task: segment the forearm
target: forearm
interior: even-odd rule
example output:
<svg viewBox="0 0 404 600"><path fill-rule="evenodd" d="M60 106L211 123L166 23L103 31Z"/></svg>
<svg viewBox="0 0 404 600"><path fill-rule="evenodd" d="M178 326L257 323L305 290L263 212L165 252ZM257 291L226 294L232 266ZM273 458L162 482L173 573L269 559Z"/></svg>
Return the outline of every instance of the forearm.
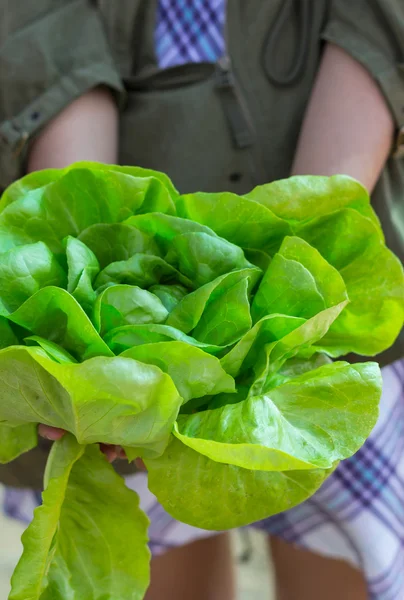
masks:
<svg viewBox="0 0 404 600"><path fill-rule="evenodd" d="M322 175L347 174L357 179L371 191L377 180L390 152L394 128L393 120L385 100L375 82L364 68L339 47L328 44L325 51L305 116L292 169L292 174L315 174Z"/></svg>
<svg viewBox="0 0 404 600"><path fill-rule="evenodd" d="M118 132L118 112L112 95L107 88L95 88L73 102L49 124L44 129L32 144L29 152L27 168L28 172L46 168L62 168L74 162L81 160L91 160L113 164L117 162ZM39 431L40 435L50 440L59 440L65 433L62 429L39 425ZM109 460L114 460L118 454L118 450L114 447L106 446L103 450Z"/></svg>
<svg viewBox="0 0 404 600"><path fill-rule="evenodd" d="M99 87L91 90L73 102L47 125L33 142L29 151L27 165L28 172L46 168L61 168L79 160L90 160L108 163L117 163L118 129L118 111L111 92L107 88Z"/></svg>

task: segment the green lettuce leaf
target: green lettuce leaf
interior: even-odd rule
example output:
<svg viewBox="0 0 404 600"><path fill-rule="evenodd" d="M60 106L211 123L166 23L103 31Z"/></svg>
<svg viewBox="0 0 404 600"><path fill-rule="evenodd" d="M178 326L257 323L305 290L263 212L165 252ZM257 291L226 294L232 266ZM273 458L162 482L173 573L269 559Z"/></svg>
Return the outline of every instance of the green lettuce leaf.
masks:
<svg viewBox="0 0 404 600"><path fill-rule="evenodd" d="M251 327L251 319L248 298L252 289L260 277L261 271L256 268L248 268L233 271L227 274L220 276L184 297L172 311L167 318L166 324L182 331L187 334L195 330L193 337L205 343L217 345L226 345L236 341ZM207 311L211 314L216 312L216 319L221 320L223 326L219 332L215 326L214 334L209 336L210 330L214 330L209 316L204 316ZM230 314L228 319L222 319L228 312L230 308Z"/></svg>
<svg viewBox="0 0 404 600"><path fill-rule="evenodd" d="M149 582L149 566L150 554L147 548L147 517L139 508L137 495L127 488L95 446L82 447L70 436L65 436L61 441L55 443L47 466L46 483L42 506L36 509L34 519L22 537L24 551L12 578L12 587L9 600L64 600L68 598L102 598L106 600L116 600L120 598L139 600L143 598Z"/></svg>
<svg viewBox="0 0 404 600"><path fill-rule="evenodd" d="M67 280L65 272L44 243L39 242L14 248L0 255L0 313L6 316L16 310L28 299L42 288L48 286L54 286L65 287Z"/></svg>
<svg viewBox="0 0 404 600"><path fill-rule="evenodd" d="M263 249L280 243L284 236L292 235L293 231L286 220L278 217L267 207L261 205L245 196L241 196L229 192L215 193L194 193L179 197L176 203L178 215L186 219L192 220L207 226L220 236L243 248L252 249Z"/></svg>
<svg viewBox="0 0 404 600"><path fill-rule="evenodd" d="M322 338L344 308L347 302L342 303L322 311L310 319L306 320L302 318L277 314L265 317L258 321L221 360L223 368L234 377L251 369L257 374L264 372L265 379L270 373L276 374L285 361L311 348L316 342Z"/></svg>
<svg viewBox="0 0 404 600"><path fill-rule="evenodd" d="M96 299L96 294L93 288L93 283L96 276L99 272L100 266L95 255L86 245L76 238L69 236L66 239L66 253L68 269L68 279L67 290L83 307L88 314L91 313L92 306Z"/></svg>
<svg viewBox="0 0 404 600"><path fill-rule="evenodd" d="M339 271L345 283L350 304L331 328L324 341L316 350L324 350L334 358L352 352L372 356L391 346L402 328L404 319L404 283L402 266L398 260L385 246L380 224L371 207L368 193L358 182L346 176L321 177L315 176L295 177L261 186L242 197L227 193L211 194L191 194L177 199L177 210L181 217L195 220L210 227L220 236L251 251L268 252L271 256L278 250L285 236L295 235L305 240L312 246L335 268ZM255 222L259 211L258 226Z"/></svg>
<svg viewBox="0 0 404 600"><path fill-rule="evenodd" d="M4 202L4 207L0 215L0 253L15 246L41 241L48 245L51 251L59 254L63 253L62 240L69 235L76 237L85 229L96 223L113 223L120 222L137 212L174 212L175 206L169 190L155 177L138 177L122 171L94 166L90 169L85 165L76 164L73 168L66 169L60 177L54 179L47 185L40 187L33 187L10 203Z"/></svg>
<svg viewBox="0 0 404 600"><path fill-rule="evenodd" d="M143 363L155 365L171 377L185 403L194 398L226 392L235 392L235 386L234 379L225 372L217 358L208 354L199 348L189 345L181 341L170 341L139 345L123 352L120 356L132 358Z"/></svg>
<svg viewBox="0 0 404 600"><path fill-rule="evenodd" d="M0 316L0 349L6 348L6 347L19 344L18 338L13 330L9 321L5 318Z"/></svg>
<svg viewBox="0 0 404 600"><path fill-rule="evenodd" d="M321 485L332 470L321 469L280 472L251 470L214 461L184 445L180 440L173 438L165 453L158 459L146 460L149 477L149 487L163 506L173 517L191 525L211 530L220 530L243 526L290 508L310 497Z"/></svg>
<svg viewBox="0 0 404 600"><path fill-rule="evenodd" d="M181 235L174 238L170 250L167 255L167 261L174 265L182 273L198 287L210 282L220 276L234 270L246 268L253 266L245 259L242 249L220 238L211 236L200 232L194 232Z"/></svg>
<svg viewBox="0 0 404 600"><path fill-rule="evenodd" d="M182 401L174 384L170 377L152 364L145 364L127 357L98 357L79 363L56 362L40 347L15 346L0 351L0 375L2 382L0 390L0 422L7 422L11 425L21 425L27 423L41 423L64 429L74 434L79 443L90 444L99 441L136 448L137 456L144 455L153 456L158 455L165 449Z"/></svg>
<svg viewBox="0 0 404 600"><path fill-rule="evenodd" d="M309 319L318 313L326 309L348 300L345 284L339 272L328 263L317 250L298 237L286 237L279 250L275 255L263 277L252 304L252 314L255 322L269 314L277 313Z"/></svg>
<svg viewBox="0 0 404 600"><path fill-rule="evenodd" d="M5 423L0 422L0 464L4 464L10 462L22 454L36 447L37 443L37 433L36 426L30 423L14 427L9 426Z"/></svg>
<svg viewBox="0 0 404 600"><path fill-rule="evenodd" d="M160 252L158 247L153 238L134 226L130 226L123 223L99 223L89 227L80 233L79 240L92 250L103 269L113 262L122 261L127 260L138 253L160 256Z"/></svg>
<svg viewBox="0 0 404 600"><path fill-rule="evenodd" d="M311 219L315 216L326 215L345 208L350 208L370 219L378 228L381 234L380 224L369 202L369 196L367 190L357 181L345 175L335 175L330 177L320 176L296 176L272 182L265 185L258 186L248 193L245 197L266 207L280 218L286 220L292 224L300 223Z"/></svg>
<svg viewBox="0 0 404 600"><path fill-rule="evenodd" d="M46 354L50 356L54 360L59 363L73 363L77 362L75 358L60 346L55 343L45 339L39 336L30 336L23 339L27 346L38 346L45 350Z"/></svg>
<svg viewBox="0 0 404 600"><path fill-rule="evenodd" d="M346 209L337 213L315 219L310 223L302 225L298 230L298 235L317 248L324 258L339 271L345 282L350 302L322 342L321 347L332 356L339 356L353 351L359 354L372 356L391 346L402 327L404 316L404 299L403 268L399 260L384 246L383 239L378 228L371 219L364 217L354 209ZM346 240L342 245L340 239Z"/></svg>
<svg viewBox="0 0 404 600"><path fill-rule="evenodd" d="M166 260L192 281L198 287L207 283L219 276L235 269L247 268L252 265L247 261L241 248L219 237L209 228L187 219L183 219L163 214L136 215L125 222L140 229L154 238L166 256Z"/></svg>
<svg viewBox="0 0 404 600"><path fill-rule="evenodd" d="M150 488L170 514L192 525L217 530L245 525L288 509L312 495L334 468L339 460L350 456L361 446L377 420L381 385L380 373L376 365L372 363L351 366L346 363L335 363L320 367L290 380L260 397L254 397L214 410L203 411L192 415L180 415L174 433L178 439L171 442L163 455L157 459L147 460Z"/></svg>
<svg viewBox="0 0 404 600"><path fill-rule="evenodd" d="M335 462L350 456L359 449L376 422L382 384L379 368L373 363L364 363L356 365L340 362L318 368L271 389L259 396L249 396L245 400L219 408L188 415L180 415L174 433L184 444L218 462L237 465L246 469L280 471L320 468L330 469Z"/></svg>
<svg viewBox="0 0 404 600"><path fill-rule="evenodd" d="M100 288L104 286L120 284L127 284L146 288L161 283L168 282L173 280L192 288L193 286L190 280L165 260L157 256L139 253L124 261L120 261L112 262L100 272L95 281L95 287Z"/></svg>
<svg viewBox="0 0 404 600"><path fill-rule="evenodd" d="M249 281L246 279L242 279L219 295L214 298L211 297L196 327L193 331L193 336L204 343L209 343L219 345L229 345L235 342L246 332L250 329L252 322L250 313L249 294Z"/></svg>
<svg viewBox="0 0 404 600"><path fill-rule="evenodd" d="M224 346L217 346L203 343L175 328L167 325L156 324L138 325L131 325L119 327L110 331L105 335L104 340L115 354L119 354L124 351L139 345L176 340L181 341L201 349L206 353L216 355L224 350Z"/></svg>
<svg viewBox="0 0 404 600"><path fill-rule="evenodd" d="M210 228L197 222L187 219L185 219L159 212L144 214L138 214L128 218L125 222L126 225L133 227L152 237L163 252L167 252L171 247L171 242L177 237L185 234L196 233L203 233L213 238L217 238L217 234Z"/></svg>
<svg viewBox="0 0 404 600"><path fill-rule="evenodd" d="M60 288L49 286L41 289L27 300L14 312L7 316L9 320L32 333L56 343L69 352L77 359L82 360L95 356L113 356L112 352L98 334L94 326L78 302L66 291Z"/></svg>
<svg viewBox="0 0 404 600"><path fill-rule="evenodd" d="M151 293L136 286L122 285L115 286L106 288L98 297L94 307L94 321L97 329L104 335L109 331L118 327L137 324L160 323L165 321L168 315L168 312L158 297Z"/></svg>
<svg viewBox="0 0 404 600"><path fill-rule="evenodd" d="M20 179L13 182L3 193L0 200L0 213L11 203L25 196L33 190L44 187L60 178L64 173L63 169L57 169L47 169L30 173Z"/></svg>
<svg viewBox="0 0 404 600"><path fill-rule="evenodd" d="M161 301L169 313L171 312L176 305L187 295L188 291L185 287L179 284L157 284L150 287L149 291L156 295Z"/></svg>
<svg viewBox="0 0 404 600"><path fill-rule="evenodd" d="M66 252L68 268L68 283L67 288L68 292L74 295L76 289L84 271L88 274L89 283L91 284L93 280L100 270L100 266L96 257L92 251L82 242L76 238L69 236L66 239Z"/></svg>
<svg viewBox="0 0 404 600"><path fill-rule="evenodd" d="M114 165L88 161L82 161L69 166L66 170L78 168L84 168L92 170L100 170L106 172L114 172L121 173L134 178L140 179L153 180L147 182L148 187L154 182L159 193L154 189L149 190L146 185L148 196L143 201L142 210L138 212L150 212L157 211L170 213L176 211L172 201L178 197L179 193L168 176L165 173L141 167L133 166ZM153 208L155 204L159 205L159 208ZM164 188L165 194L163 194L161 188ZM167 210L162 210L165 206Z"/></svg>

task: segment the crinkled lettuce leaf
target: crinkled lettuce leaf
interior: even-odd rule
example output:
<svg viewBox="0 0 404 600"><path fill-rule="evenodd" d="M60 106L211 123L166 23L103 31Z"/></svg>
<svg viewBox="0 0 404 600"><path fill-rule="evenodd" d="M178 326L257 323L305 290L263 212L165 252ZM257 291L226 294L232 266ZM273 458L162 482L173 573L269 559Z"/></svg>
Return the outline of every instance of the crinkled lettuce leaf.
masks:
<svg viewBox="0 0 404 600"><path fill-rule="evenodd" d="M276 214L278 218L284 219L291 223L298 223L311 219L316 215L328 214L346 208L351 208L371 220L378 227L381 234L380 225L376 216L370 205L368 191L359 182L348 176L342 175L335 175L330 177L322 176L297 176L272 182L266 185L258 186L246 195L247 198L267 207Z"/></svg>
<svg viewBox="0 0 404 600"><path fill-rule="evenodd" d="M72 436L68 435L54 444L47 466L46 483L42 506L36 509L33 520L23 535L23 553L12 578L12 587L9 600L64 600L68 598L103 598L107 600L126 599L139 600L143 598L149 582L149 569L150 553L147 547L147 535L148 519L140 508L137 494L128 489L96 446L80 446Z"/></svg>
<svg viewBox="0 0 404 600"><path fill-rule="evenodd" d="M168 316L168 312L159 298L155 295L146 290L142 289L136 285L115 285L117 286L108 287L99 295L94 305L93 317L94 323L97 329L103 336L110 331L123 326L151 324L157 324L165 322Z"/></svg>
<svg viewBox="0 0 404 600"><path fill-rule="evenodd" d="M160 256L160 251L156 243L153 238L134 226L131 226L124 223L99 223L91 226L81 232L78 238L81 242L93 252L102 268L103 269L113 262L125 261L137 253L149 255Z"/></svg>
<svg viewBox="0 0 404 600"><path fill-rule="evenodd" d="M276 374L285 361L312 348L314 344L324 336L346 305L346 300L335 306L328 308L309 319L298 317L275 314L270 316L264 317L253 326L221 359L222 366L228 373L235 377L252 369L256 375L262 374L266 377L270 374Z"/></svg>
<svg viewBox="0 0 404 600"><path fill-rule="evenodd" d="M158 367L164 372L169 374L185 403L192 399L207 395L213 395L226 392L235 392L235 383L233 378L227 374L216 357L210 355L199 348L181 341L171 341L139 345L125 351L119 356L124 357L129 357L142 363L153 364Z"/></svg>
<svg viewBox="0 0 404 600"><path fill-rule="evenodd" d="M215 408L179 416L174 431L174 437L162 457L146 461L149 472L150 488L166 509L174 516L191 524L210 529L237 527L290 508L312 494L333 469L339 461L352 455L359 449L376 423L382 383L378 367L373 363L350 365L345 362L324 365L291 378L297 366L284 371L283 381L258 396L250 395L244 399ZM214 496L221 496L214 511Z"/></svg>
<svg viewBox="0 0 404 600"><path fill-rule="evenodd" d="M140 324L123 326L111 330L104 336L104 340L115 354L119 354L124 351L139 345L174 340L182 341L188 344L202 349L207 353L217 355L225 348L222 346L218 346L203 343L175 328L167 325L157 324Z"/></svg>
<svg viewBox="0 0 404 600"><path fill-rule="evenodd" d="M127 357L97 357L78 363L57 362L40 347L15 346L0 351L0 376L2 383L0 390L0 420L13 425L22 425L28 423L40 423L61 428L73 433L78 441L83 444L102 442L135 448L139 455L160 455L168 443L169 436L181 405L182 400L171 378L154 365L143 363Z"/></svg>
<svg viewBox="0 0 404 600"><path fill-rule="evenodd" d="M402 264L386 247L380 225L370 205L368 193L359 183L348 177L338 175L329 178L316 176L294 177L258 187L243 197L232 194L188 194L177 199L177 210L179 215L188 219L194 219L210 227L219 235L248 250L263 251L273 256L281 245L285 237L293 235L303 239L319 252L342 275L350 302L325 337L323 344L318 346L334 358L352 352L364 355L373 356L391 346L403 326L404 314L404 290ZM239 222L237 215L243 215Z"/></svg>
<svg viewBox="0 0 404 600"><path fill-rule="evenodd" d="M203 411L190 415L179 415L174 433L184 444L216 461L256 470L281 471L296 469L331 468L334 463L351 455L359 449L368 433L376 424L381 388L381 380L379 371L372 362L353 365L343 362L337 362L316 369L270 389L258 396L250 395L244 400L215 409ZM363 396L358 399L359 392Z"/></svg>
<svg viewBox="0 0 404 600"><path fill-rule="evenodd" d="M135 213L160 212L175 213L174 199L175 195L173 185L168 186L165 176L145 175L141 169L133 171L89 163L76 164L53 177L53 172L49 173L49 184L35 187L33 174L27 189L22 185L13 189L12 202L7 190L5 200L1 202L0 223L0 251L3 252L15 246L41 241L57 254L63 254L62 240L69 235L77 237L84 230L94 224L121 222ZM39 175L41 184L47 176Z"/></svg>
<svg viewBox="0 0 404 600"><path fill-rule="evenodd" d="M0 264L0 313L6 316L19 308L29 298L44 287L51 286L66 287L66 274L51 252L43 242L15 247L3 254Z"/></svg>
<svg viewBox="0 0 404 600"><path fill-rule="evenodd" d="M286 237L280 248L269 265L261 281L252 303L252 315L255 321L269 314L283 314L297 317L310 318L326 309L348 300L348 295L344 281L339 272L326 261L318 251L300 238L296 237Z"/></svg>
<svg viewBox="0 0 404 600"><path fill-rule="evenodd" d="M112 356L113 354L97 332L94 325L74 297L65 290L54 286L50 286L41 289L28 299L15 311L7 316L8 320L27 331L56 343L70 353L79 360L84 360L96 356Z"/></svg>
<svg viewBox="0 0 404 600"><path fill-rule="evenodd" d="M100 270L100 266L98 261L92 250L78 239L68 235L65 241L66 247L66 255L68 275L67 290L81 305L85 309L87 313L91 313L91 309L96 299L96 294L93 287L93 283Z"/></svg>
<svg viewBox="0 0 404 600"><path fill-rule="evenodd" d="M251 326L252 322L250 312L249 295L259 279L261 272L258 268L237 269L227 274L218 277L185 296L173 309L166 320L166 324L182 331L187 334L191 333L197 340L208 344L221 345L229 345L237 341Z"/></svg>
<svg viewBox="0 0 404 600"><path fill-rule="evenodd" d="M402 327L404 315L403 303L404 291L402 282L403 270L401 263L383 243L383 238L374 222L353 209L346 209L337 213L313 219L311 223L303 224L299 227L298 235L317 248L324 258L339 271L345 282L350 302L344 311L325 337L322 343L324 350L334 357L353 351L359 354L372 356L391 346Z"/></svg>

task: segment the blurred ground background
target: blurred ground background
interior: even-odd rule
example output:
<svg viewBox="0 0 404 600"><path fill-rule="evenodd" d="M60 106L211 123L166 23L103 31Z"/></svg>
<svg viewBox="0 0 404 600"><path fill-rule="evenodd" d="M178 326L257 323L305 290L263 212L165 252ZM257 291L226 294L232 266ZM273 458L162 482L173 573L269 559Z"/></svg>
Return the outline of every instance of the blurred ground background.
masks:
<svg viewBox="0 0 404 600"><path fill-rule="evenodd" d="M249 532L249 538L245 539L244 535L237 533L233 535L234 545L234 557L237 567L237 580L238 600L274 600L272 588L272 575L264 536L258 532ZM12 572L19 557L22 548L20 538L25 526L14 520L5 518L0 510L0 600L6 600L9 590L9 582ZM245 552L249 550L251 545L251 555L245 562L243 559ZM2 503L3 490L0 485L0 507Z"/></svg>

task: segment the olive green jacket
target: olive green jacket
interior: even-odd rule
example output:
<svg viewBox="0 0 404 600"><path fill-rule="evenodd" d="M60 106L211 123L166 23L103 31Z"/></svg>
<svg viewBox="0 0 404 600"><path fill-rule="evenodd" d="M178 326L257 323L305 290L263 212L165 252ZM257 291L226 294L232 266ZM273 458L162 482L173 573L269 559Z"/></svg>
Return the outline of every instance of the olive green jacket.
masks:
<svg viewBox="0 0 404 600"><path fill-rule="evenodd" d="M382 222L388 245L404 259L404 0L227 0L226 54L215 64L193 64L159 71L154 51L155 0L34 0L0 0L0 189L24 173L24 161L30 142L49 121L73 100L96 85L105 84L115 92L120 108L120 163L139 165L167 172L181 192L226 190L242 194L258 184L289 176L300 127L326 40L339 45L369 70L384 95L396 123L397 141L372 197L373 204ZM38 451L22 457L10 467L0 467L0 477L12 484L40 485ZM404 341L380 358L387 362L404 355Z"/></svg>

